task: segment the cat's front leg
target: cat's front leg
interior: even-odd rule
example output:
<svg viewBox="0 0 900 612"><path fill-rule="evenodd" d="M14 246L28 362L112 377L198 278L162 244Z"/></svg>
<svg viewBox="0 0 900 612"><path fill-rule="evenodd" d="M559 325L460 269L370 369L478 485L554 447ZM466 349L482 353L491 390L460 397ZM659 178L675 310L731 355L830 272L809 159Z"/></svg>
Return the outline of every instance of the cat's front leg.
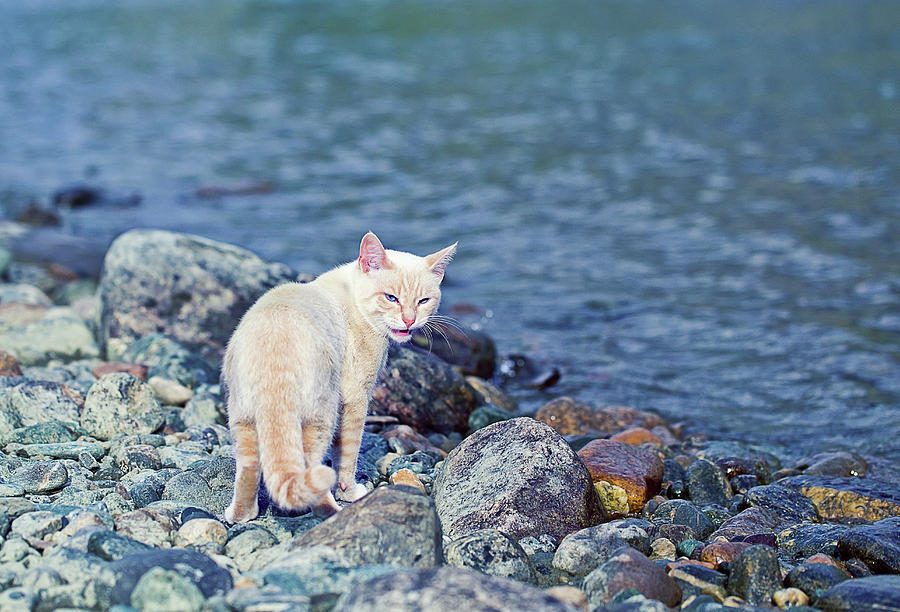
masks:
<svg viewBox="0 0 900 612"><path fill-rule="evenodd" d="M364 484L356 482L356 470L368 403L367 399L344 401L340 427L336 440L334 456L338 458L338 485L335 491L335 497L341 501L354 502L364 496L368 491Z"/></svg>

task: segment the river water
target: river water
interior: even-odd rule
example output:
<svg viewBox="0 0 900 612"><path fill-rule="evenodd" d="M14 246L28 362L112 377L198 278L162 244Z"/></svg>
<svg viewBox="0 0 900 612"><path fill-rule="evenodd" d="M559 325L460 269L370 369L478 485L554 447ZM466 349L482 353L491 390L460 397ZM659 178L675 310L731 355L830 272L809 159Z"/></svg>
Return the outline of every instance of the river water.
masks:
<svg viewBox="0 0 900 612"><path fill-rule="evenodd" d="M8 209L33 196L46 202L55 188L79 180L103 186L112 194L140 193L144 200L135 208L97 207L63 212L65 230L105 243L130 226L170 228L230 241L312 273L353 258L361 234L374 229L388 247L427 253L459 239L459 255L449 269L446 303L472 303L485 310L479 322L505 352L523 352L562 369L560 383L548 391L514 389L526 410L558 395L653 410L694 430L776 446L790 456L843 448L864 454L881 476L900 476L900 4L874 1L525 1L479 0L260 1L136 0L131 1L3 0L0 13L0 202ZM201 186L233 187L261 182L272 185L272 193L198 197Z"/></svg>

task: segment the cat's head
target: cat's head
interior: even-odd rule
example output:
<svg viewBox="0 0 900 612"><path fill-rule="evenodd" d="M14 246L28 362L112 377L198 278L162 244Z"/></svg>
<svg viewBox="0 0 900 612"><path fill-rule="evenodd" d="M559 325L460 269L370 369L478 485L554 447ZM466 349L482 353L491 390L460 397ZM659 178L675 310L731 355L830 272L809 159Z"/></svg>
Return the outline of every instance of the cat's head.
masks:
<svg viewBox="0 0 900 612"><path fill-rule="evenodd" d="M368 232L361 241L358 265L360 281L357 285L357 299L360 308L373 328L379 333L399 343L409 341L412 331L425 325L432 314L436 312L441 298L440 286L446 266L452 258L456 249L456 243L435 253L423 257L400 251L386 250L375 234Z"/></svg>

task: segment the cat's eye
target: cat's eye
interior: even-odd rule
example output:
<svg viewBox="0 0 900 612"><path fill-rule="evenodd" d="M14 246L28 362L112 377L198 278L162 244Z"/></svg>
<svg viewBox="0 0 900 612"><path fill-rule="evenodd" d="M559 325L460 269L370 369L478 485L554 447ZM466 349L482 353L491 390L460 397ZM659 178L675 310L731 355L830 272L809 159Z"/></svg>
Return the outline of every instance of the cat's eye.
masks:
<svg viewBox="0 0 900 612"><path fill-rule="evenodd" d="M399 299L395 296L391 294L385 292L384 296L388 301L396 303L399 303Z"/></svg>
<svg viewBox="0 0 900 612"><path fill-rule="evenodd" d="M420 299L418 302L419 305L422 305L430 301L430 298L427 297Z"/></svg>

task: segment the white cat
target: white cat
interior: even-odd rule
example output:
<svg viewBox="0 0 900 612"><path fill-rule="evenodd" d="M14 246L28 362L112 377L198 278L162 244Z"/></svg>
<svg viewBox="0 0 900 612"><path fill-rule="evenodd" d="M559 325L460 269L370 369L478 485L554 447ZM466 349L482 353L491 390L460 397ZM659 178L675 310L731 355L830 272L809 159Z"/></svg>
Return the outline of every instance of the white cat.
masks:
<svg viewBox="0 0 900 612"><path fill-rule="evenodd" d="M228 420L234 441L237 465L233 500L224 513L229 522L249 521L258 515L257 491L261 472L272 499L285 510L311 507L325 515L339 509L331 492L337 478L336 496L343 501L354 501L366 494L366 488L355 480L358 454L369 400L378 373L384 363L389 339L403 343L410 339L411 331L425 325L440 303L443 272L455 252L456 244L425 257L386 249L371 231L362 238L358 260L335 268L307 284L288 283L269 290L246 313L229 341L223 364L223 376L227 391ZM333 440L336 445L332 454L336 472L321 462Z"/></svg>

